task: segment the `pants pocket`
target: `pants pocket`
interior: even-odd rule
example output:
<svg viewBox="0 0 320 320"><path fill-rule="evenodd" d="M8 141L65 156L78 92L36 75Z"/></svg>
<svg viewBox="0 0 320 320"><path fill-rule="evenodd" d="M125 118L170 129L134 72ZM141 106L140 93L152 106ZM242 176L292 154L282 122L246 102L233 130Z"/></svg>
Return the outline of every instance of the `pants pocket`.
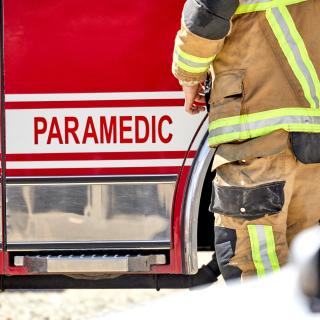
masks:
<svg viewBox="0 0 320 320"><path fill-rule="evenodd" d="M320 163L320 133L313 133L295 132L291 132L290 135L291 140L292 150L296 158L301 162L305 164Z"/></svg>
<svg viewBox="0 0 320 320"><path fill-rule="evenodd" d="M260 218L266 215L273 215L278 213L281 211L284 204L284 189L285 181L278 181L260 185L253 187L218 186L213 181L213 186L211 202L209 209L211 212L218 213L229 216L251 220Z"/></svg>

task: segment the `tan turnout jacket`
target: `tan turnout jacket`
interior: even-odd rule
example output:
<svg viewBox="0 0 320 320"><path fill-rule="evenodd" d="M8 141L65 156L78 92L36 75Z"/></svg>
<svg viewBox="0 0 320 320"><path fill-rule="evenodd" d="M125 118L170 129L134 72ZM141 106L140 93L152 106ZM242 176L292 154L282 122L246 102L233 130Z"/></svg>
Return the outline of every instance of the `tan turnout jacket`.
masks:
<svg viewBox="0 0 320 320"><path fill-rule="evenodd" d="M240 1L240 5L231 19L231 26L228 34L222 39L208 39L192 33L186 26L183 17L181 28L176 37L174 58L172 70L177 79L185 81L204 80L210 71L215 79L210 99L209 128L209 144L213 146L232 141L252 138L264 135L279 129L302 132L320 132L320 35L320 0L286 0L260 1L248 0Z"/></svg>

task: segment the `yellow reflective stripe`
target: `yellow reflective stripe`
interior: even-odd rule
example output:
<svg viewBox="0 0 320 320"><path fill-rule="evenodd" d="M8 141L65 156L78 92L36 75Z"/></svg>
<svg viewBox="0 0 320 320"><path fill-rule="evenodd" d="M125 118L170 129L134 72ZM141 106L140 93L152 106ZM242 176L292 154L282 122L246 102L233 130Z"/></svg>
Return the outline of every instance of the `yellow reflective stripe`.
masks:
<svg viewBox="0 0 320 320"><path fill-rule="evenodd" d="M312 97L310 92L310 88L308 82L299 65L297 61L296 55L295 55L286 38L286 36L283 31L283 26L281 27L276 18L272 10L267 10L266 17L273 31L284 54L285 55L292 70L299 82L303 90L306 100L309 102L310 106L315 107L315 103ZM297 45L297 39L293 39Z"/></svg>
<svg viewBox="0 0 320 320"><path fill-rule="evenodd" d="M214 60L215 56L211 56L206 58L200 57L195 56L187 53L182 50L177 46L175 46L175 50L179 55L185 59L186 59L192 62L199 63L207 63L209 64Z"/></svg>
<svg viewBox="0 0 320 320"><path fill-rule="evenodd" d="M279 124L277 125L273 125L253 130L249 130L240 132L235 132L214 136L208 138L208 142L209 146L214 146L236 140L242 140L254 138L269 134L277 130L282 129L289 132L305 132L320 133L320 124L313 125L311 124L305 125L307 124Z"/></svg>
<svg viewBox="0 0 320 320"><path fill-rule="evenodd" d="M228 142L234 140L242 140L257 137L268 134L276 130L281 129L291 132L295 131L300 132L320 132L320 109L304 108L281 108L278 109L249 114L214 120L209 125L209 136L208 141L210 146L214 146L219 144Z"/></svg>
<svg viewBox="0 0 320 320"><path fill-rule="evenodd" d="M251 247L252 258L257 272L257 275L260 277L266 274L265 273L264 265L261 258L259 240L257 232L256 227L255 225L248 225L247 228L248 228L249 236Z"/></svg>
<svg viewBox="0 0 320 320"><path fill-rule="evenodd" d="M248 4L241 4L237 9L235 13L236 14L242 14L255 12L260 11L264 11L271 8L278 7L282 5L289 5L298 3L306 1L307 0L273 0L275 1L261 2L254 3Z"/></svg>
<svg viewBox="0 0 320 320"><path fill-rule="evenodd" d="M278 260L276 253L275 244L272 226L264 225L247 225L249 236L251 248L252 257L257 273L259 277L263 276L267 272L271 272L278 271L280 268Z"/></svg>
<svg viewBox="0 0 320 320"><path fill-rule="evenodd" d="M293 116L320 117L320 109L315 109L299 107L294 107L292 108L288 107L286 108L282 108L271 110L237 116L219 119L212 121L209 125L209 131L221 127L247 123L256 121L269 119L276 118L283 116Z"/></svg>
<svg viewBox="0 0 320 320"><path fill-rule="evenodd" d="M285 7L279 7L279 9L282 14L288 25L292 35L298 47L304 63L308 70L310 74L314 84L316 91L316 95L318 99L319 102L320 100L320 82L318 77L317 72L310 58L303 40L297 29L293 20L287 8Z"/></svg>
<svg viewBox="0 0 320 320"><path fill-rule="evenodd" d="M209 65L208 67L192 67L186 64L181 61L180 61L176 58L174 58L174 62L182 69L188 72L193 73L202 73L207 72L207 70L209 69Z"/></svg>
<svg viewBox="0 0 320 320"><path fill-rule="evenodd" d="M266 237L267 245L267 249L269 258L273 271L279 271L280 267L278 259L276 252L274 236L272 226L266 226L265 224L264 229L264 230Z"/></svg>

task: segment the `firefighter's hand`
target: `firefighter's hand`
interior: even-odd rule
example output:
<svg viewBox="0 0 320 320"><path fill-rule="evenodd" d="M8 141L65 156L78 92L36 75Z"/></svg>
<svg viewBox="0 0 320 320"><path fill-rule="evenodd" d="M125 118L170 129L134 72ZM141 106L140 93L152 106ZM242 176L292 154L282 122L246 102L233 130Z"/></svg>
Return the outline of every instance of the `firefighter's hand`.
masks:
<svg viewBox="0 0 320 320"><path fill-rule="evenodd" d="M202 84L196 84L198 85L190 86L184 86L182 87L184 92L185 97L185 101L184 108L185 106L185 111L192 115L198 114L201 112L206 110L205 103L204 89L204 85Z"/></svg>

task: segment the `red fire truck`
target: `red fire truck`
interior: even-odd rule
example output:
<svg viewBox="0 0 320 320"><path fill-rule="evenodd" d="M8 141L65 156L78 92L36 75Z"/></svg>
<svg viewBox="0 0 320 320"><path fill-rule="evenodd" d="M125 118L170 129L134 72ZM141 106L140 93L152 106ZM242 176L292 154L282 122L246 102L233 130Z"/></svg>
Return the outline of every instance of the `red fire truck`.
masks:
<svg viewBox="0 0 320 320"><path fill-rule="evenodd" d="M213 250L213 216L208 211L211 192L212 173L210 169L213 153L206 144L207 122L205 112L193 117L184 112L181 88L171 74L171 63L175 33L179 27L183 0L138 0L125 2L116 0L1 0L1 179L2 211L0 266L1 288L133 288L190 287L199 274L197 256L199 250Z"/></svg>

